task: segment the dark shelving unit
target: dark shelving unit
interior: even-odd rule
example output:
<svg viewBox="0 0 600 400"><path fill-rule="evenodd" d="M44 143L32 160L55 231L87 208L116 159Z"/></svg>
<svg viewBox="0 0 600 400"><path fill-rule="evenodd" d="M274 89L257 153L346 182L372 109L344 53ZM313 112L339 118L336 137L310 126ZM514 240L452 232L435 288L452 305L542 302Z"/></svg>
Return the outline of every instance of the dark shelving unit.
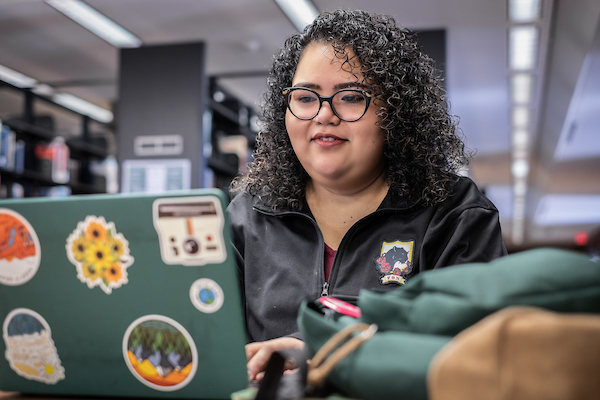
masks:
<svg viewBox="0 0 600 400"><path fill-rule="evenodd" d="M89 126L91 121L88 116L79 114L62 106L43 96L33 93L30 89L17 87L5 82L0 81L0 90L10 90L22 92L24 99L23 109L20 115L2 119L2 125L8 126L15 134L15 138L24 144L24 159L22 168L16 169L0 168L0 183L6 187L5 197L13 197L12 188L13 183L22 184L25 197L33 197L41 195L42 189L59 186L66 186L70 188L72 194L85 194L106 193L106 187L104 178L95 176L90 170L90 161L95 160L102 160L108 156L107 148L93 144L90 139ZM41 162L35 153L36 144L48 145L58 136L51 127L44 126L34 112L34 102L47 102L61 109L67 110L81 118L81 125L82 133L80 137L66 139L65 144L69 149L70 159L78 161L78 169L68 182L56 182L45 168L41 166Z"/></svg>
<svg viewBox="0 0 600 400"><path fill-rule="evenodd" d="M240 135L246 137L248 150L250 151L254 148L256 140L256 133L251 127L251 119L255 114L253 110L223 88L218 85L218 78L214 77L210 79L210 99L208 103L210 112L212 116L210 134L212 153L211 157L207 161L207 167L211 169L214 173L214 186L224 189L228 187L231 181L240 172L240 161L236 154L221 151L219 147L219 139L228 136L236 136ZM216 92L219 96L214 96ZM218 102L215 97L219 98Z"/></svg>

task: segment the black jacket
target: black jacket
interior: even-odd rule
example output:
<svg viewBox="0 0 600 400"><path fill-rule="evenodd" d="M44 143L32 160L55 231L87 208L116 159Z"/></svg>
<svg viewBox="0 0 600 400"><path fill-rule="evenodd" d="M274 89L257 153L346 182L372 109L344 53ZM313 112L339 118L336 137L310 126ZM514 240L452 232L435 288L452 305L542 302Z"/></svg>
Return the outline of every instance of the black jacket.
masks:
<svg viewBox="0 0 600 400"><path fill-rule="evenodd" d="M486 262L506 254L502 238L497 209L478 189L469 178L460 178L453 188L452 196L436 207L423 207L418 200L404 201L396 199L389 193L376 211L355 223L344 237L337 251L328 284L324 281L324 239L306 203L302 212L282 210L273 212L260 198L243 193L233 199L228 209L233 228L234 244L239 256L238 264L242 283L248 333L250 341L260 341L293 334L297 331L296 317L300 304L304 298L315 299L324 294L351 301L357 299L360 289L377 289L392 290L401 286L405 280L423 271L458 264L473 262Z"/></svg>

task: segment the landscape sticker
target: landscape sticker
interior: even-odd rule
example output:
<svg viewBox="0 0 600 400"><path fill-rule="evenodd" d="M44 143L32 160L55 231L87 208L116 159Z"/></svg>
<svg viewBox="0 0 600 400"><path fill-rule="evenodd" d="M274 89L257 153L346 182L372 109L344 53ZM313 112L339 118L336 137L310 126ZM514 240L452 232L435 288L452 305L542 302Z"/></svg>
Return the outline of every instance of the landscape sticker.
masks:
<svg viewBox="0 0 600 400"><path fill-rule="evenodd" d="M107 294L111 294L113 289L120 287L128 282L127 268L133 264L134 259L129 252L128 242L122 234L117 232L113 222L107 223L104 217L88 216L83 222L79 222L76 228L67 239L66 248L68 258L76 267L78 279L87 285L90 289L98 286Z"/></svg>
<svg viewBox="0 0 600 400"><path fill-rule="evenodd" d="M21 215L9 209L4 208L0 208L0 284L11 286L21 285L29 281L36 273L39 267L41 259L41 246L37 235L35 231L28 221Z"/></svg>
<svg viewBox="0 0 600 400"><path fill-rule="evenodd" d="M8 314L3 324L3 337L6 347L5 356L11 368L19 375L27 379L38 381L48 384L55 384L59 381L65 379L65 372L60 359L52 337L49 325L43 317L30 309L22 308L16 308Z"/></svg>
<svg viewBox="0 0 600 400"><path fill-rule="evenodd" d="M146 386L159 391L174 391L185 387L193 378L196 372L198 361L197 348L191 336L184 327L175 321L167 317L159 315L148 315L137 319L128 328L123 339L123 353L126 364L133 375Z"/></svg>

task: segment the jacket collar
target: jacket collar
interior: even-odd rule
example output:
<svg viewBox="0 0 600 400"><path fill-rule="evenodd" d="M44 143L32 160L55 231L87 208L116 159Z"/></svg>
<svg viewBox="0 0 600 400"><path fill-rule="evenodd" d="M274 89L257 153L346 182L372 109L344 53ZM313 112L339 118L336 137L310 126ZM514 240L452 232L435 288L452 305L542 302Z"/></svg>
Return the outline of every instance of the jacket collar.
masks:
<svg viewBox="0 0 600 400"><path fill-rule="evenodd" d="M253 201L253 208L265 213L275 215L280 215L298 212L312 217L312 214L304 197L302 200L302 209L299 211L283 207L274 210L271 206L272 203L270 194L265 195L255 195ZM388 192L377 210L397 210L397 211L410 209L417 206L421 203L421 199L417 195L407 199L403 199L396 195L392 190L388 190Z"/></svg>

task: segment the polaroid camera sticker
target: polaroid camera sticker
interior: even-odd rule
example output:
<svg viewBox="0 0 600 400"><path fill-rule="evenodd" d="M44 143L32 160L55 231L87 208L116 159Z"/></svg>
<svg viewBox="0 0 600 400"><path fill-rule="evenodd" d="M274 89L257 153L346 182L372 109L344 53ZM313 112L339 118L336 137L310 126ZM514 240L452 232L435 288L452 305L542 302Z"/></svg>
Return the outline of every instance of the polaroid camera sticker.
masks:
<svg viewBox="0 0 600 400"><path fill-rule="evenodd" d="M27 379L38 381L48 384L55 384L59 381L65 379L65 372L60 359L52 337L49 325L43 317L30 309L18 308L10 312L3 323L3 337L6 347L5 355L11 368L19 375Z"/></svg>
<svg viewBox="0 0 600 400"><path fill-rule="evenodd" d="M103 217L87 216L83 222L79 222L76 228L67 239L66 248L68 259L76 266L77 276L81 282L86 283L90 289L98 286L107 294L111 294L112 290L120 287L128 282L127 268L133 264L134 259L129 252L128 242L122 234L117 232L114 223L107 223Z"/></svg>
<svg viewBox="0 0 600 400"><path fill-rule="evenodd" d="M41 259L41 249L39 240L36 233L33 228L23 216L9 209L0 208L0 284L11 286L21 285L29 281L36 273L39 267Z"/></svg>
<svg viewBox="0 0 600 400"><path fill-rule="evenodd" d="M226 249L223 235L224 221L224 216L220 200L214 196L196 196L194 197L177 197L156 199L153 204L153 222L159 238L161 256L164 263L172 265L200 266L210 263L222 263L226 258Z"/></svg>
<svg viewBox="0 0 600 400"><path fill-rule="evenodd" d="M174 391L185 387L193 378L197 370L198 358L196 346L191 336L183 326L170 318L160 315L146 315L135 320L128 328L123 338L123 354L125 362L131 373L143 384L158 391Z"/></svg>

